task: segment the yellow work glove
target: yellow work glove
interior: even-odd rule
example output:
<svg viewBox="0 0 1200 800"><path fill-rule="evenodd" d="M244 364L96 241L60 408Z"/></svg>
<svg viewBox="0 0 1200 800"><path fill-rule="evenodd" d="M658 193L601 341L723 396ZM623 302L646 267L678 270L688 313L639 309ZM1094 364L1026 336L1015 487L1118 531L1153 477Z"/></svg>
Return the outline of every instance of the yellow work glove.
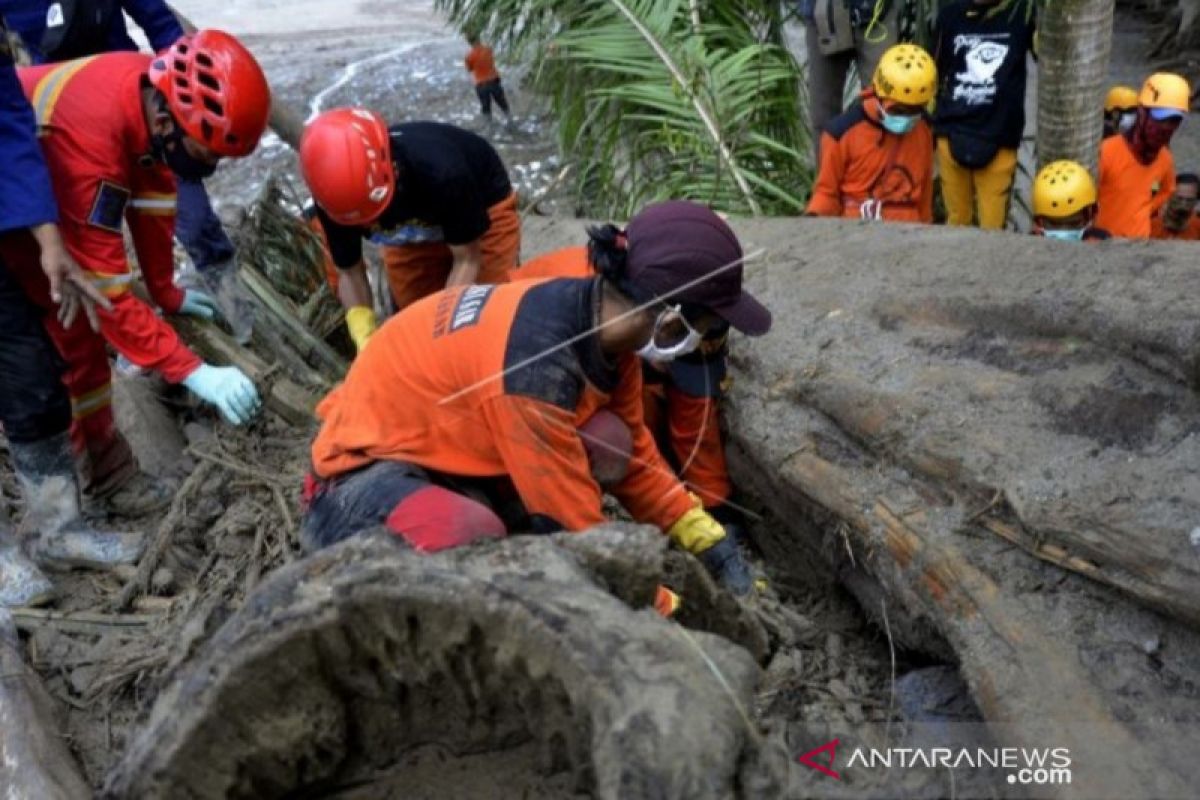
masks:
<svg viewBox="0 0 1200 800"><path fill-rule="evenodd" d="M667 532L670 538L690 553L697 555L707 550L726 537L726 532L722 525L705 510L696 495L690 495L696 504L672 525Z"/></svg>
<svg viewBox="0 0 1200 800"><path fill-rule="evenodd" d="M351 338L355 345L358 352L362 351L371 336L377 328L377 320L373 309L368 306L361 305L352 307L346 311L346 325Z"/></svg>

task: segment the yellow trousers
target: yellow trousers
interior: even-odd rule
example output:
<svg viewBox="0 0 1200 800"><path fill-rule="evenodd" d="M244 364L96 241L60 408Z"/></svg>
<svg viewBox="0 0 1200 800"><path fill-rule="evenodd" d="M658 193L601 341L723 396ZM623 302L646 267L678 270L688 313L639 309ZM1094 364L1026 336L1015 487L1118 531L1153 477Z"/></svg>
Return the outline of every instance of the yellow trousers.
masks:
<svg viewBox="0 0 1200 800"><path fill-rule="evenodd" d="M979 227L985 229L1002 229L1006 223L1017 160L1016 149L1001 148L989 164L980 169L969 169L960 165L952 156L948 138L939 136L937 144L938 164L944 201L947 212L947 225L971 225L977 213Z"/></svg>

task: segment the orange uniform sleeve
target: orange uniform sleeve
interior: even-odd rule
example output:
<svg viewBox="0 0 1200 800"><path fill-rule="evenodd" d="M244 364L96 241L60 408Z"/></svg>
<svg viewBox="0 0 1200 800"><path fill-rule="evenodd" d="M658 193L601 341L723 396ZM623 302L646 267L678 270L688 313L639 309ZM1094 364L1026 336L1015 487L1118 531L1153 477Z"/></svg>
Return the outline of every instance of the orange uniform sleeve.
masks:
<svg viewBox="0 0 1200 800"><path fill-rule="evenodd" d="M605 521L602 510L602 491L592 477L586 452L576 430L573 415L567 411L551 404L516 395L503 395L487 401L481 408L483 418L492 435L506 470L530 516L541 519L543 528L548 520L569 531L581 531Z"/></svg>
<svg viewBox="0 0 1200 800"><path fill-rule="evenodd" d="M839 217L843 215L843 206L841 189L844 177L845 165L840 143L827 132L821 134L820 153L820 168L806 212L819 216Z"/></svg>
<svg viewBox="0 0 1200 800"><path fill-rule="evenodd" d="M474 57L475 51L473 49L469 51L464 60L465 66L467 71L473 71L474 67Z"/></svg>
<svg viewBox="0 0 1200 800"><path fill-rule="evenodd" d="M112 311L100 311L101 334L113 347L136 365L158 371L170 382L179 383L202 363L179 339L174 330L131 292L132 276L126 255L121 227L121 207L128 204L131 193L124 187L96 176L77 173L72 182L72 191L58 193L63 237L69 253L112 302Z"/></svg>
<svg viewBox="0 0 1200 800"><path fill-rule="evenodd" d="M176 187L173 179L159 170L148 171L147 179L135 186L126 214L144 281L155 302L168 314L177 313L183 301L184 293L175 285L173 277L174 267L173 239L176 209Z"/></svg>
<svg viewBox="0 0 1200 800"><path fill-rule="evenodd" d="M629 466L625 479L614 489L613 493L637 521L656 525L665 531L695 505L686 490L662 456L651 433L645 424L643 408L643 386L640 361L636 356L622 357L619 365L620 375L617 387L608 404L607 408L623 420L630 429L632 437L632 448Z"/></svg>

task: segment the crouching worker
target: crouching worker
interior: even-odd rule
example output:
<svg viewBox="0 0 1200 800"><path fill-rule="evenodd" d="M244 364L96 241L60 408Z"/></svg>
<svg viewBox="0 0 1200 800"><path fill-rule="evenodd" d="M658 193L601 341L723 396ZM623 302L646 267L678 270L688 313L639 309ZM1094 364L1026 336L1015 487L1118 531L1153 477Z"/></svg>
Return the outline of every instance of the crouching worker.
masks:
<svg viewBox="0 0 1200 800"><path fill-rule="evenodd" d="M814 216L844 217L901 222L932 223L933 182L933 134L925 115L925 107L934 97L937 86L937 72L932 57L918 45L900 44L887 49L877 66L871 86L851 108L825 125L821 138L819 171L806 214Z"/></svg>
<svg viewBox="0 0 1200 800"><path fill-rule="evenodd" d="M347 330L360 351L377 326L363 255L363 238L382 246L382 255L396 309L401 310L419 299L447 287L478 283L502 283L519 259L520 227L516 196L501 158L483 137L451 125L434 122L411 122L388 126L381 116L364 108L342 108L321 114L306 127L300 146L301 169L315 202L328 258L336 268L335 292L346 309Z"/></svg>
<svg viewBox="0 0 1200 800"><path fill-rule="evenodd" d="M1110 239L1110 235L1102 229L1093 226L1097 213L1097 189L1092 177L1083 166L1074 161L1060 160L1047 165L1036 176L1033 189L1034 223L1033 234L1065 241L1089 241Z"/></svg>
<svg viewBox="0 0 1200 800"><path fill-rule="evenodd" d="M102 509L126 516L142 515L170 503L170 488L139 469L131 448L116 426L113 411L108 345L137 365L158 371L168 382L184 384L234 423L246 422L261 403L252 381L237 368L206 365L181 342L173 329L132 292L134 278L126 252L122 229L128 225L148 292L162 311L211 318L216 312L215 302L201 291L180 289L173 283L173 231L176 177L187 179L210 175L221 157L249 155L266 126L270 96L265 76L254 58L233 36L212 29L183 37L157 57L135 53L114 53L18 71L25 92L33 108L59 211L62 234L67 251L112 304L99 313L99 335L81 320L65 326L53 314L44 317L48 332L68 365L63 377L71 398L72 438L83 467L85 492ZM54 306L33 236L26 234L0 238L0 257L34 304L48 310Z"/></svg>
<svg viewBox="0 0 1200 800"><path fill-rule="evenodd" d="M434 551L516 531L581 531L603 522L602 485L609 489L637 520L658 526L685 549L697 555L723 584L739 594L752 590L751 576L734 540L682 485L662 459L642 418L642 383L638 355L665 362L694 350L708 329L723 320L748 335L762 335L770 328L770 313L742 289L742 251L736 236L714 213L693 203L671 202L647 208L631 222L626 235L606 241L601 276L579 279L555 279L451 288L420 301L385 323L356 359L345 381L317 407L323 425L312 446L313 470L305 489L307 506L302 535L306 548L320 548L381 523L419 551Z"/></svg>
<svg viewBox="0 0 1200 800"><path fill-rule="evenodd" d="M721 320L710 327L695 350L666 361L643 360L643 415L663 454L689 489L699 496L705 508L727 528L742 523L742 515L729 503L732 493L719 421L719 406L728 384L727 360L729 324ZM568 247L533 258L511 273L512 280L589 277L602 273L610 242L625 235L615 225L589 230L591 242L586 246Z"/></svg>

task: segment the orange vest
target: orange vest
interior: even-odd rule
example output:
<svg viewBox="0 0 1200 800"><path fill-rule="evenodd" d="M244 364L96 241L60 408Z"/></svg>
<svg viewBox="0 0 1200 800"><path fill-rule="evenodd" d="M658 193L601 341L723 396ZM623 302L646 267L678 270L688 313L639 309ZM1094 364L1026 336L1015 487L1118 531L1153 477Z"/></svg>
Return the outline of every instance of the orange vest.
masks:
<svg viewBox="0 0 1200 800"><path fill-rule="evenodd" d="M1177 232L1165 229L1161 212L1152 219L1151 238L1163 240L1195 241L1200 240L1200 218L1194 214L1182 231Z"/></svg>
<svg viewBox="0 0 1200 800"><path fill-rule="evenodd" d="M641 367L635 354L625 354L612 366L600 354L598 336L587 335L594 327L597 279L521 281L497 286L454 287L417 301L382 325L354 362L344 382L322 401L316 411L323 424L311 448L314 471L327 479L377 460L401 460L448 474L464 476L509 476L529 513L553 519L569 530L582 530L603 521L601 490L591 475L588 459L577 429L602 407L614 413L631 429L633 445L628 474L613 493L636 519L667 529L692 507L690 498L659 453L643 419Z"/></svg>
<svg viewBox="0 0 1200 800"><path fill-rule="evenodd" d="M819 172L807 210L812 215L856 218L865 217L894 221L932 223L932 213L934 140L930 126L924 118L919 120L913 130L902 136L887 132L878 121L877 101L868 91L859 103L829 123L821 136Z"/></svg>
<svg viewBox="0 0 1200 800"><path fill-rule="evenodd" d="M1152 234L1152 219L1175 190L1175 174L1173 156L1167 147L1162 148L1151 165L1143 165L1135 158L1128 142L1121 134L1102 140L1099 159L1098 214L1095 226L1108 230L1114 237L1147 238Z"/></svg>

